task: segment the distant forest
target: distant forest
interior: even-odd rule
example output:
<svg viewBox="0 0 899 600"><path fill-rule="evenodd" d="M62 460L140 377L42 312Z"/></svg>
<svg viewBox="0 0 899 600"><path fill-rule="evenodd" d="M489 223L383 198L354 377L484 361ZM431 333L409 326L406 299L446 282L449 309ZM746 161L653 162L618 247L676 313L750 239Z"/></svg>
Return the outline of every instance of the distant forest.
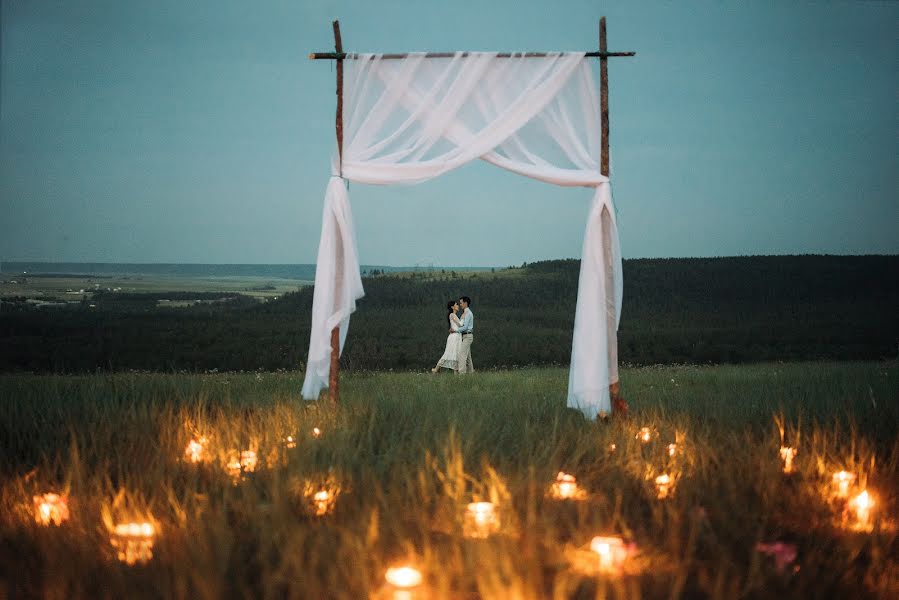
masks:
<svg viewBox="0 0 899 600"><path fill-rule="evenodd" d="M619 337L620 361L626 365L669 363L735 363L779 360L896 358L899 341L899 256L786 256L685 259L637 259L624 262L625 294ZM35 308L22 303L4 303L0 318L0 371L89 372L97 370L218 371L302 369L307 355L313 289L309 287L263 304L247 297L216 294L178 294L182 297L220 300L183 308L159 308L156 300L174 295L99 293L76 309ZM348 370L423 370L432 366L442 353L446 336L445 303L464 294L471 297L476 318L476 339L472 348L476 369L511 368L532 365L566 365L569 359L578 280L579 260L540 262L490 273L429 272L365 277L366 296L353 316L342 364Z"/></svg>

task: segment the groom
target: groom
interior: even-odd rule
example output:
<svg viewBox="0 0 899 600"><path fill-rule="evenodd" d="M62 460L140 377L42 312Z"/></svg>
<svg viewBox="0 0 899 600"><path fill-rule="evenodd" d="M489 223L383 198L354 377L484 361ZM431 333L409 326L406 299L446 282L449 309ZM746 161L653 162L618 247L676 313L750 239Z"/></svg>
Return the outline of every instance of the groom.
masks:
<svg viewBox="0 0 899 600"><path fill-rule="evenodd" d="M474 315L470 308L471 300L468 296L464 296L459 299L459 303L463 310L461 319L462 325L457 331L462 334L462 338L460 347L458 360L459 368L458 373L470 373L474 372L473 364L471 356L471 347L473 340Z"/></svg>

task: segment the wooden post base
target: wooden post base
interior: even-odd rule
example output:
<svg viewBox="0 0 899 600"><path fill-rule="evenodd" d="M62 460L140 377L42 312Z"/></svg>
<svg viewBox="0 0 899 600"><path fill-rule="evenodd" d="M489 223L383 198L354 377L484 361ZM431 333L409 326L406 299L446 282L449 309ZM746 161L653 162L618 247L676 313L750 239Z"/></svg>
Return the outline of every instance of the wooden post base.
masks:
<svg viewBox="0 0 899 600"><path fill-rule="evenodd" d="M627 404L621 396L620 393L620 382L617 381L609 386L610 397L612 409L612 414L624 418L628 417L629 408Z"/></svg>

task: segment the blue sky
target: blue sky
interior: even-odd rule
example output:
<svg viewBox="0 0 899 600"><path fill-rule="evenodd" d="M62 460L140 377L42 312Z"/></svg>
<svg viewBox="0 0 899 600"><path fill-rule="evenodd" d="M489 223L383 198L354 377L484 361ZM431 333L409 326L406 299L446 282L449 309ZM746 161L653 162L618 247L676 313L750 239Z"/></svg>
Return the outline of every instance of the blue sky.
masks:
<svg viewBox="0 0 899 600"><path fill-rule="evenodd" d="M345 48L352 51L475 50L587 50L596 48L598 17L607 15L610 50L636 50L637 57L610 60L610 101L614 191L625 258L816 253L845 254L899 254L899 114L896 105L899 89L899 4L884 2L586 2L260 1L81 1L5 0L2 4L2 52L0 66L0 259L121 262L314 263L334 135L334 70L331 62L306 60L309 52L333 49L331 20L340 18ZM590 194L587 190L558 188L475 163L423 185L404 187L350 186L361 258L364 264L506 265L543 259L579 256Z"/></svg>

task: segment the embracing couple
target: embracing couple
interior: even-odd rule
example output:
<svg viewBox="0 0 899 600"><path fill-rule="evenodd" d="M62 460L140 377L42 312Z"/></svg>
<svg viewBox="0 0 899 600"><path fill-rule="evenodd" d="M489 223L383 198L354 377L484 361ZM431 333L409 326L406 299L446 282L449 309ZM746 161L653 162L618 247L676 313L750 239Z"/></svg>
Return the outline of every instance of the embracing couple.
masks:
<svg viewBox="0 0 899 600"><path fill-rule="evenodd" d="M470 307L471 299L464 295L457 301L452 300L447 303L449 332L444 353L435 366L431 371L436 374L442 368L450 369L457 373L470 373L474 372L473 364L471 356L471 347L473 339L474 316Z"/></svg>

